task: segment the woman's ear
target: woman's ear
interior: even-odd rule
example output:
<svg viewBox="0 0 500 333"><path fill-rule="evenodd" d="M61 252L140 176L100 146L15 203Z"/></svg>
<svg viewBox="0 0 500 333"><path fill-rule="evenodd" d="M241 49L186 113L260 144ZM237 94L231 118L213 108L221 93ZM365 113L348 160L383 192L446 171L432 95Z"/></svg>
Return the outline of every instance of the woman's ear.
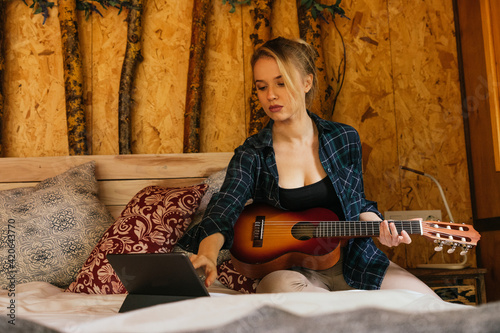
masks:
<svg viewBox="0 0 500 333"><path fill-rule="evenodd" d="M313 76L312 74L308 74L304 79L304 87L305 93L308 93L312 87L313 81Z"/></svg>

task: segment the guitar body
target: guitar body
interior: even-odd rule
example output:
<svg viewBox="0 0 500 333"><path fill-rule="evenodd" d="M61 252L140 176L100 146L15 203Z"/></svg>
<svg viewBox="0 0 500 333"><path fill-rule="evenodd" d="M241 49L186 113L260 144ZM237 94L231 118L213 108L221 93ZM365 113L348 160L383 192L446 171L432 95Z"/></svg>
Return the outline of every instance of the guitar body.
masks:
<svg viewBox="0 0 500 333"><path fill-rule="evenodd" d="M233 263L236 269L245 276L252 278L260 278L276 270L285 269L297 266L318 270L323 270L331 267L340 259L341 243L339 238L318 238L312 237L312 232L319 221L337 221L338 217L328 209L316 208L298 212L283 211L267 205L254 204L245 208L234 226L234 242L230 251ZM263 227L256 231L256 217L263 217ZM260 234L262 239L256 240Z"/></svg>

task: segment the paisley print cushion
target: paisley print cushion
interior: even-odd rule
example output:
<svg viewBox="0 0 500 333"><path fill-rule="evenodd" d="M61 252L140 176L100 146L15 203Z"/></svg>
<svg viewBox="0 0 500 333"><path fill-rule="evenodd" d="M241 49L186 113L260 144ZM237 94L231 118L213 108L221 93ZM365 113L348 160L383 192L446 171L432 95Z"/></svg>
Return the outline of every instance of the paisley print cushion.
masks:
<svg viewBox="0 0 500 333"><path fill-rule="evenodd" d="M73 168L59 175L45 180L32 187L26 187L0 191L0 285L4 290L11 284L17 284L35 281L48 282L65 289L75 278L78 271L105 230L113 223L114 219L97 197L98 187L95 177L95 162L89 162Z"/></svg>
<svg viewBox="0 0 500 333"><path fill-rule="evenodd" d="M75 281L70 285L66 291L73 292L95 294L109 294L126 293L125 289L106 258L107 253L163 253L170 252L191 222L192 216L198 207L203 196L208 187L205 183L190 187L182 188L168 188L157 186L149 186L137 193L127 205L121 215L113 225L109 227L95 247L78 274Z"/></svg>

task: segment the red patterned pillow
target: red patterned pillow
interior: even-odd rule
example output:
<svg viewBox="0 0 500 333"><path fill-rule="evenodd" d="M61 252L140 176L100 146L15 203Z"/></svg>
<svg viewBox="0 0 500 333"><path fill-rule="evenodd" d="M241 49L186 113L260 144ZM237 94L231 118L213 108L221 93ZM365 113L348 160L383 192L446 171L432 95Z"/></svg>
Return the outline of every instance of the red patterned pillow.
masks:
<svg viewBox="0 0 500 333"><path fill-rule="evenodd" d="M161 253L170 252L183 234L190 223L192 216L198 207L202 198L208 187L205 183L191 187L179 188L168 188L157 186L149 186L137 193L127 205L117 220L103 235L78 274L75 281L70 285L66 291L73 292L95 294L109 294L126 293L125 289L106 258L107 254L114 253L118 254L127 253Z"/></svg>
<svg viewBox="0 0 500 333"><path fill-rule="evenodd" d="M256 292L257 280L252 279L245 276L238 272L234 267L232 263L231 258L217 266L218 276L218 280L225 286L232 290L239 291L239 292L248 294Z"/></svg>

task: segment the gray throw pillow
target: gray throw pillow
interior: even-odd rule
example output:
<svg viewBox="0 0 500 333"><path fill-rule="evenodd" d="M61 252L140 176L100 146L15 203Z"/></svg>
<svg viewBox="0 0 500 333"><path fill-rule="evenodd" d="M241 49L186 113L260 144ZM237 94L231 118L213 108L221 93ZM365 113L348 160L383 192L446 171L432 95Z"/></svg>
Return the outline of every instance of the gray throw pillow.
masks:
<svg viewBox="0 0 500 333"><path fill-rule="evenodd" d="M26 187L0 191L0 288L9 290L14 285L34 281L45 281L62 288L67 287L73 280L104 231L115 221L104 205L99 200L97 195L98 189L95 173L95 162L92 161L73 168L59 175L45 180L32 187Z"/></svg>

